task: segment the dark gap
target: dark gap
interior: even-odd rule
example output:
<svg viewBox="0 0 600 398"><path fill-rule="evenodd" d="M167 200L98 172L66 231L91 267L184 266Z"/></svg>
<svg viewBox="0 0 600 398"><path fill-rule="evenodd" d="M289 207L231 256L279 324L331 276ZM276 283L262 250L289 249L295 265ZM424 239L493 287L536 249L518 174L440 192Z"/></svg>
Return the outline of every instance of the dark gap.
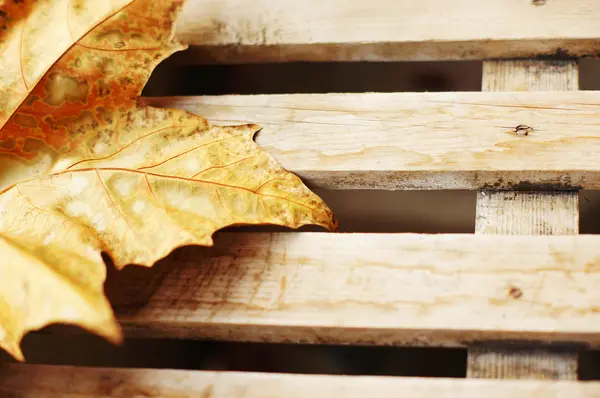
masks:
<svg viewBox="0 0 600 398"><path fill-rule="evenodd" d="M600 90L600 58L581 58L579 61L579 90Z"/></svg>
<svg viewBox="0 0 600 398"><path fill-rule="evenodd" d="M315 193L320 196L332 210L339 223L340 232L385 233L474 233L475 227L476 203L476 191L459 190L423 191L416 190L406 191L360 190L334 190L314 189ZM232 231L261 232L292 232L292 229L273 226L249 226L245 227L233 227L226 229ZM324 231L319 227L305 226L298 231Z"/></svg>
<svg viewBox="0 0 600 398"><path fill-rule="evenodd" d="M143 368L165 368L180 369L320 374L413 376L428 377L466 377L467 349L449 348L424 348L345 346L250 343L155 339L129 339L120 347L114 346L95 336L84 334L53 335L43 332L27 334L23 342L23 350L28 363L60 365ZM6 354L1 353L0 362L12 361Z"/></svg>
<svg viewBox="0 0 600 398"><path fill-rule="evenodd" d="M579 199L580 219L579 224L580 230L580 234L600 234L600 223L597 221L600 220L600 190L581 190L579 193Z"/></svg>
<svg viewBox="0 0 600 398"><path fill-rule="evenodd" d="M143 92L144 96L251 94L321 93L338 92L389 92L458 91L480 91L481 87L482 64L478 61L414 62L373 62L291 63L187 66L177 65L165 61L155 69Z"/></svg>
<svg viewBox="0 0 600 398"><path fill-rule="evenodd" d="M578 378L585 381L600 380L600 350L585 350L579 353L578 368Z"/></svg>

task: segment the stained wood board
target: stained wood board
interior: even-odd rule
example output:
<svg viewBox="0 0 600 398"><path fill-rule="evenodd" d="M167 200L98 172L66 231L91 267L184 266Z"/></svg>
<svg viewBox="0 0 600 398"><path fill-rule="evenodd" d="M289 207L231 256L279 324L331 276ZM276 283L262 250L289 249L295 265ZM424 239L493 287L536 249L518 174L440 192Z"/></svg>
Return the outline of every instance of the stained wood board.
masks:
<svg viewBox="0 0 600 398"><path fill-rule="evenodd" d="M561 92L471 92L367 94L318 94L148 98L143 101L154 106L182 108L204 116L216 124L234 124L255 123L264 127L255 138L258 144L272 154L283 167L298 174L311 186L332 189L421 189L537 188L558 189L579 187L590 189L600 189L600 168L597 155L600 151L600 92ZM533 129L525 136L515 129L518 125L527 125Z"/></svg>
<svg viewBox="0 0 600 398"><path fill-rule="evenodd" d="M442 60L552 56L573 56L596 55L600 49L600 5L596 0L547 1L513 0L403 0L374 0L367 2L339 0L321 1L317 0L295 1L267 0L189 0L177 22L177 34L184 42L193 45L192 51L177 59L189 63L242 63L304 61L347 61Z"/></svg>
<svg viewBox="0 0 600 398"><path fill-rule="evenodd" d="M600 282L600 237L592 236L493 236L465 234L446 235L390 234L333 234L308 233L226 233L217 235L214 249L191 247L179 250L152 269L129 268L108 283L107 290L119 320L130 336L206 338L223 340L385 345L456 346L491 340L530 340L558 343L566 341L599 346L600 294L597 287Z"/></svg>
<svg viewBox="0 0 600 398"><path fill-rule="evenodd" d="M561 192L510 192L482 191L478 193L477 204L476 233L522 235L577 235L579 230L579 204L577 191ZM578 349L567 350L533 345L526 347L513 348L509 344L485 345L478 347L470 347L468 354L467 377L515 379L526 378L537 379L576 380L578 373ZM537 91L560 90L578 90L578 67L575 61L518 61L484 61L483 90L521 90Z"/></svg>
<svg viewBox="0 0 600 398"><path fill-rule="evenodd" d="M313 375L267 374L244 372L211 372L180 370L92 368L59 366L10 364L0 366L0 394L11 397L54 398L69 396L85 397L136 397L185 398L190 397L236 398L241 396L248 398L279 397L298 398L343 396L351 398L369 396L381 398L404 396L428 398L442 396L452 398L504 398L508 396L515 398L546 398L572 396L576 398L591 398L600 397L600 383L547 382L531 381L508 381L500 383L494 381L454 379L378 377L374 376L335 376Z"/></svg>

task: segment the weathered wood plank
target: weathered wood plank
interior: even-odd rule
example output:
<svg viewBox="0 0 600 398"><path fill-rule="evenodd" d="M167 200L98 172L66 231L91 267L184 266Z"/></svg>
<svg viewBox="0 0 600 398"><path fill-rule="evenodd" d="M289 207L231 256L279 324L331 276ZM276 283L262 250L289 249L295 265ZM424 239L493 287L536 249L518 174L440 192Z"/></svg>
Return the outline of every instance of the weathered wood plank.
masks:
<svg viewBox="0 0 600 398"><path fill-rule="evenodd" d="M477 202L476 233L518 235L522 234L541 235L577 235L579 230L579 204L577 192L515 192L479 191ZM560 350L547 347L522 347L498 346L494 348L485 345L481 347L470 347L468 354L467 376L485 378L518 378L568 380L576 380L578 369L578 350ZM578 66L576 61L537 61L507 60L509 61L484 61L482 86L484 91L521 91L578 90Z"/></svg>
<svg viewBox="0 0 600 398"><path fill-rule="evenodd" d="M264 127L257 137L257 143L266 149L286 168L298 174L310 185L334 189L372 188L381 189L478 189L484 187L508 188L542 185L551 189L566 187L600 188L600 166L597 155L600 151L600 92L565 92L530 93L500 92L364 94L276 95L204 97L150 98L143 100L150 105L183 108L205 116L216 124L256 123ZM520 124L534 128L526 135L514 129Z"/></svg>
<svg viewBox="0 0 600 398"><path fill-rule="evenodd" d="M472 342L509 339L554 342L570 341L600 346L600 290L600 236L567 237L521 236L382 234L267 233L254 234L217 234L214 248L185 247L151 269L129 268L108 284L107 290L119 320L130 335L257 341L356 344L462 345Z"/></svg>
<svg viewBox="0 0 600 398"><path fill-rule="evenodd" d="M548 192L480 191L477 198L476 233L493 234L536 235L571 235L578 234L579 228L579 199L577 191L559 192Z"/></svg>
<svg viewBox="0 0 600 398"><path fill-rule="evenodd" d="M544 347L535 346L515 348L505 344L499 344L474 348L470 348L468 355L467 377L472 378L505 379L561 380L577 380L578 368L578 359L577 350L569 350L568 348Z"/></svg>
<svg viewBox="0 0 600 398"><path fill-rule="evenodd" d="M198 47L183 59L187 62L270 62L274 61L425 60L534 57L541 55L575 56L596 55L600 49L600 4L595 0L549 1L543 3L526 0L403 0L375 0L367 2L339 0L306 0L302 2L274 0L190 0L186 6L177 23L177 34L185 42Z"/></svg>
<svg viewBox="0 0 600 398"><path fill-rule="evenodd" d="M180 370L128 369L94 368L34 365L3 365L0 369L0 394L11 397L54 398L69 396L85 397L144 397L177 398L196 397L230 398L239 397L250 398L277 397L296 398L345 396L349 398L369 396L383 398L405 396L420 398L448 397L453 398L506 398L559 398L570 396L577 398L600 397L600 382L564 382L508 381L500 383L488 380L475 380L431 378L410 378L366 376L338 376L275 374L240 372L215 372Z"/></svg>
<svg viewBox="0 0 600 398"><path fill-rule="evenodd" d="M578 62L571 60L554 60L550 61L530 60L508 60L504 61L487 61L483 62L482 86L482 91L553 91L578 90L579 86L579 75Z"/></svg>

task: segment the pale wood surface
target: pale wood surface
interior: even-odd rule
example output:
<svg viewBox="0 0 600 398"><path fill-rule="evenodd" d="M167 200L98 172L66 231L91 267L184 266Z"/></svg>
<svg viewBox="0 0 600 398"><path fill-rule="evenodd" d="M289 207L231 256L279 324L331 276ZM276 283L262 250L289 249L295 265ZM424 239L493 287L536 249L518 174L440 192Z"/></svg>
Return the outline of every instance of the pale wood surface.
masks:
<svg viewBox="0 0 600 398"><path fill-rule="evenodd" d="M476 189L484 187L528 187L532 184L547 184L546 188L569 187L600 188L600 165L597 160L600 148L600 92L505 92L358 94L278 95L150 98L143 101L151 105L182 108L205 116L216 124L256 123L264 127L255 139L286 168L298 174L309 184L332 189L344 188L411 189ZM513 129L522 123L535 129L527 136L518 135Z"/></svg>
<svg viewBox="0 0 600 398"><path fill-rule="evenodd" d="M177 34L185 42L198 47L187 58L187 62L255 62L309 60L313 61L358 60L421 60L532 57L538 55L596 55L600 47L600 3L595 0L547 1L545 5L535 6L531 0L402 0L373 0L368 2L339 0L309 0L301 1L279 0L189 0L178 20Z"/></svg>
<svg viewBox="0 0 600 398"><path fill-rule="evenodd" d="M177 370L131 369L92 368L34 365L2 365L0 369L0 394L4 397L36 398L81 397L128 397L185 398L190 397L233 398L272 398L276 397L297 398L328 397L366 397L382 398L403 397L430 398L446 397L453 398L554 398L585 398L600 397L600 382L560 382L514 381L497 382L488 380L476 380L429 378L411 378L364 376L334 376L312 375L269 374L242 372L212 372Z"/></svg>
<svg viewBox="0 0 600 398"><path fill-rule="evenodd" d="M507 60L505 61L487 61L483 62L483 68L482 91L551 91L578 90L579 86L579 71L577 61L567 60L568 61L560 60L544 61L536 60Z"/></svg>
<svg viewBox="0 0 600 398"><path fill-rule="evenodd" d="M565 192L522 192L508 191L504 192L480 191L477 198L476 232L487 234L538 235L571 235L578 234L579 228L579 197L577 191Z"/></svg>
<svg viewBox="0 0 600 398"><path fill-rule="evenodd" d="M577 352L561 349L545 347L511 348L504 346L497 345L491 347L469 348L468 358L467 376L471 378L510 379L560 380L577 380L578 364L578 357Z"/></svg>
<svg viewBox="0 0 600 398"><path fill-rule="evenodd" d="M577 192L508 192L482 191L478 193L477 206L476 233L518 235L522 234L541 235L577 235L579 230L579 204ZM516 378L576 380L578 372L578 350L565 351L546 347L517 348L506 346L493 348L484 346L480 347L470 347L468 354L467 376L485 378ZM516 61L488 61L483 63L483 91L521 91L578 90L578 64L574 61Z"/></svg>
<svg viewBox="0 0 600 398"><path fill-rule="evenodd" d="M521 339L552 341L574 341L599 346L600 310L600 236L556 237L491 236L466 234L454 235L289 233L231 233L217 235L214 249L189 247L175 253L153 269L129 268L108 285L108 293L119 320L131 336L160 336L255 341L360 344L460 345L485 340Z"/></svg>

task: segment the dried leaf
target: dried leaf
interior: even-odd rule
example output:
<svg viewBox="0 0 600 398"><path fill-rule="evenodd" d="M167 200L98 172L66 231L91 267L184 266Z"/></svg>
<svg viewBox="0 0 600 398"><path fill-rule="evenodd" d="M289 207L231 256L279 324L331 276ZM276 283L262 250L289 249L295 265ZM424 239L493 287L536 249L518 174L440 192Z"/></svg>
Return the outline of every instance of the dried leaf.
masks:
<svg viewBox="0 0 600 398"><path fill-rule="evenodd" d="M151 71L161 60L183 47L173 38L172 25L181 0L144 0L101 2L94 0L15 1L0 4L0 23L7 27L0 39L0 251L0 346L19 359L23 359L19 346L24 333L56 322L76 324L118 343L123 336L102 290L106 271L100 252L106 251L119 269L130 263L149 266L177 247L191 244L212 245L212 234L225 226L243 224L276 224L294 228L313 223L334 230L336 225L329 208L294 175L280 168L271 156L259 148L251 139L259 127L252 125L225 127L211 126L205 119L183 111L139 106L136 100Z"/></svg>

